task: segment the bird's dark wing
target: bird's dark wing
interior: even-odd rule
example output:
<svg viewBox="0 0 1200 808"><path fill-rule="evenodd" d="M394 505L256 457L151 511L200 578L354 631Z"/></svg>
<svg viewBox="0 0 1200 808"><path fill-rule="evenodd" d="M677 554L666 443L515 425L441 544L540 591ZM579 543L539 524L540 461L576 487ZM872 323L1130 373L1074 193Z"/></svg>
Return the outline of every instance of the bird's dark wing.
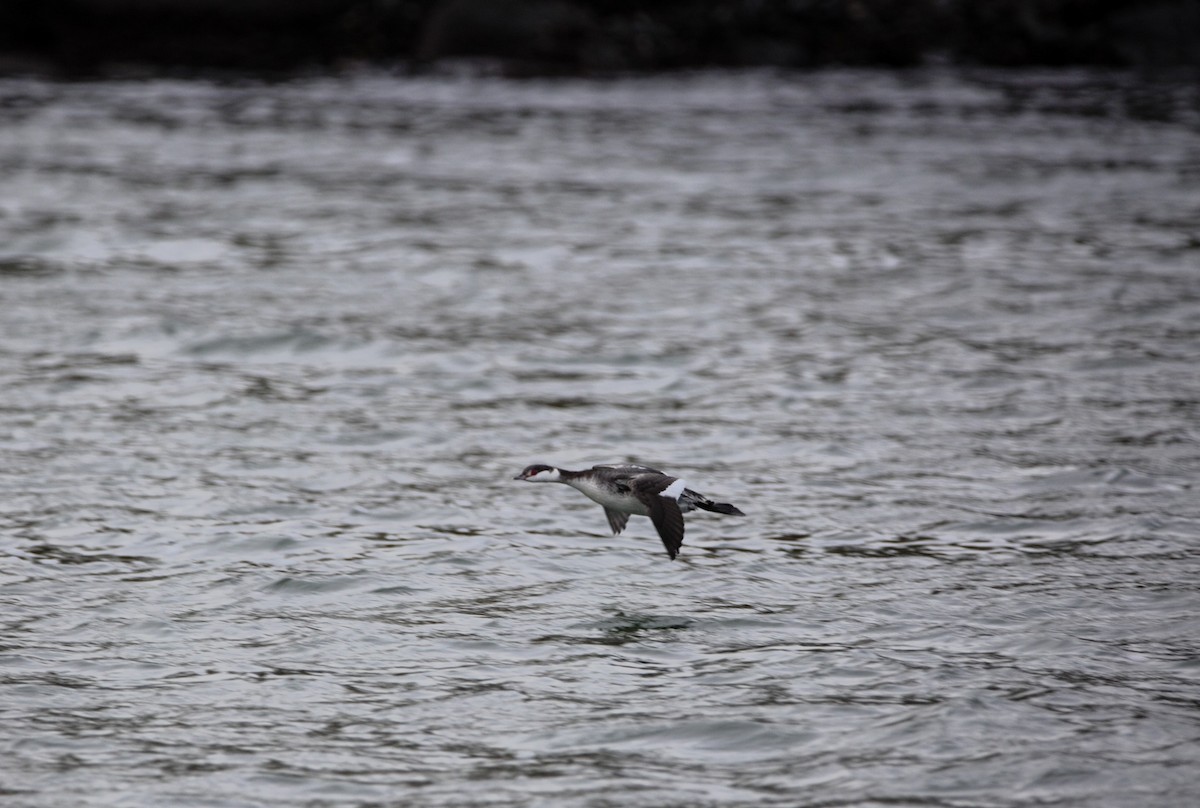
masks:
<svg viewBox="0 0 1200 808"><path fill-rule="evenodd" d="M673 558L679 555L679 547L683 545L683 511L679 509L678 496L662 496L662 492L666 491L675 483L682 492L683 481L660 472L645 472L630 480L634 494L646 507L650 514L650 521L654 522L654 526L667 550L667 555Z"/></svg>
<svg viewBox="0 0 1200 808"><path fill-rule="evenodd" d="M630 482L635 495L646 506L650 517L664 544L671 559L675 558L683 542L684 530L683 516L676 496L662 496L675 483L681 492L684 484L676 478L656 472L647 472L634 477Z"/></svg>
<svg viewBox="0 0 1200 808"><path fill-rule="evenodd" d="M683 542L684 532L684 520L677 501L671 498L652 494L642 500L648 505L649 515L671 559L674 560Z"/></svg>
<svg viewBox="0 0 1200 808"><path fill-rule="evenodd" d="M606 507L604 508L608 522L613 531L614 535L620 534L626 526L629 516L629 514L611 509Z"/></svg>
<svg viewBox="0 0 1200 808"><path fill-rule="evenodd" d="M665 476L662 472L656 469L638 464L599 464L593 467L625 472L631 475L643 474L644 473L657 474Z"/></svg>
<svg viewBox="0 0 1200 808"><path fill-rule="evenodd" d="M652 495L657 497L674 483L678 482L677 478L659 472L647 470L630 476L625 482L633 491L636 496L645 503L649 503L647 498Z"/></svg>

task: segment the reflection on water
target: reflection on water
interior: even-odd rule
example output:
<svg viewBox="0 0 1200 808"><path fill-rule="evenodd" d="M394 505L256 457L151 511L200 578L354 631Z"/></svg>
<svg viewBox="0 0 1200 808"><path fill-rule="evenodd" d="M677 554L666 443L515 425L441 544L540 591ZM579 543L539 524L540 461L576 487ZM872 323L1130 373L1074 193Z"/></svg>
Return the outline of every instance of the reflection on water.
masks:
<svg viewBox="0 0 1200 808"><path fill-rule="evenodd" d="M1197 784L1197 469L1200 106L1194 86L1111 74L847 73L713 74L593 82L367 77L274 83L0 81L2 462L0 790L15 805L1029 805L1190 805ZM570 492L511 483L527 462L658 464L752 515L736 522L693 514L680 560L669 562L646 519L611 537L597 506Z"/></svg>

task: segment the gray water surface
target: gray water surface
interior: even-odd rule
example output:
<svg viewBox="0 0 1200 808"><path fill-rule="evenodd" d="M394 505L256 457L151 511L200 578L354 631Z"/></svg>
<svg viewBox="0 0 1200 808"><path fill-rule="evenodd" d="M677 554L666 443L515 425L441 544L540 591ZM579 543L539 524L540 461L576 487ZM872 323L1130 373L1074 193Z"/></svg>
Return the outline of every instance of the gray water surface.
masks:
<svg viewBox="0 0 1200 808"><path fill-rule="evenodd" d="M1194 806L1200 783L1200 94L1194 84L1111 73L704 74L601 82L364 75L267 83L0 80L0 797L5 806L1101 806ZM682 557L671 563L645 518L613 538L600 508L568 488L512 481L527 462L583 466L628 459L660 466L748 517L690 514Z"/></svg>

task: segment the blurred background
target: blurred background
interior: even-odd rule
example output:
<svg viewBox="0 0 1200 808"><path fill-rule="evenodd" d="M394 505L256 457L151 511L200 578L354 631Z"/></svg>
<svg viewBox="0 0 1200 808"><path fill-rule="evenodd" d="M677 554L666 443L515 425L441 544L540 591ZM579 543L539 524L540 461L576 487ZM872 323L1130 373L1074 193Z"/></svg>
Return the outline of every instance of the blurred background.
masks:
<svg viewBox="0 0 1200 808"><path fill-rule="evenodd" d="M1196 65L1200 57L1200 3L1195 0L910 0L671 0L649 3L612 0L10 0L0 5L0 54L9 65L34 64L74 73L143 66L240 70L293 70L366 62L422 66L449 56L494 59L509 72L591 74L619 71L711 67L855 65L915 66L933 60L980 65L1066 65L1133 66Z"/></svg>

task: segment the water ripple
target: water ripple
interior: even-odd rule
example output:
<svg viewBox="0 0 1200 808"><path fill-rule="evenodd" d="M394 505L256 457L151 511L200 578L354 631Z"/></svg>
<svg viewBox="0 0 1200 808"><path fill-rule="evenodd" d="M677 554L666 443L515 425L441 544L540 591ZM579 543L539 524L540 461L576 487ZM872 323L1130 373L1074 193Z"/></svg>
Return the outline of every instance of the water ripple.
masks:
<svg viewBox="0 0 1200 808"><path fill-rule="evenodd" d="M927 72L717 73L600 82L352 76L273 82L0 80L0 96L22 99L1 133L4 319L0 324L0 527L0 796L20 806L533 805L873 806L1191 805L1198 785L1200 687L1197 382L1196 177L1195 87L1174 79L1076 73ZM742 520L690 513L683 555L671 563L646 519L611 537L599 508L563 487L514 484L515 469L542 460L571 467L618 459L662 465L750 515ZM1181 103L1171 121L1139 118L1130 99L1168 89Z"/></svg>

